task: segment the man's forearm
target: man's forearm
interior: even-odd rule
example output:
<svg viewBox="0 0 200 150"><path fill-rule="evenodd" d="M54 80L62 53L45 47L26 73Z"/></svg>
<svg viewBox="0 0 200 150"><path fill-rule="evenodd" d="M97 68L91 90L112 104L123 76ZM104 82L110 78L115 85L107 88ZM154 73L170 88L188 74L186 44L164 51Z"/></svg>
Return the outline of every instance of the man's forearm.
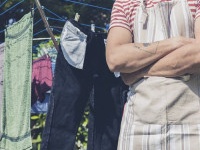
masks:
<svg viewBox="0 0 200 150"><path fill-rule="evenodd" d="M172 52L156 62L156 63L151 66L148 72L148 75L152 76L156 76L173 77L183 75L189 73L189 74L200 73L200 50L200 44L189 44L187 45L182 47Z"/></svg>
<svg viewBox="0 0 200 150"><path fill-rule="evenodd" d="M106 57L107 63L111 71L116 72L120 72L127 73L134 72L143 68L153 63L170 53L178 48L191 42L193 39L186 38L180 37L176 37L169 39L168 39L153 43L131 43L130 38L125 40L124 41L122 37L116 36L117 30L118 29L119 30L122 28L117 28L115 32L115 29L111 30L108 36L108 42L106 48Z"/></svg>
<svg viewBox="0 0 200 150"><path fill-rule="evenodd" d="M129 85L134 83L140 79L145 76L152 76L171 77L175 77L187 74L200 74L200 44L189 44L185 46L184 46L169 54L164 57L150 66L132 73L123 73L121 74L122 78L125 83L125 84Z"/></svg>
<svg viewBox="0 0 200 150"><path fill-rule="evenodd" d="M172 40L170 39L166 39L168 40L165 40L153 43L132 43L116 46L113 54L111 54L113 59L114 58L113 62L114 61L116 65L113 71L118 72L124 72L128 73L130 72L134 72L143 68L153 63L171 52L175 50L178 46L179 45L171 44Z"/></svg>

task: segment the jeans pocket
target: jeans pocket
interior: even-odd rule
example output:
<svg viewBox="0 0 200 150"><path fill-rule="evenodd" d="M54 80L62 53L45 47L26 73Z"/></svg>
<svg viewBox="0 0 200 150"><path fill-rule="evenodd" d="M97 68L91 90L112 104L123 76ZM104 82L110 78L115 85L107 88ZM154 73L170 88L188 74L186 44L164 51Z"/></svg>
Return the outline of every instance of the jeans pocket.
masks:
<svg viewBox="0 0 200 150"><path fill-rule="evenodd" d="M68 21L65 25L61 35L61 39L60 43L63 54L65 58L68 62L68 63L74 67L79 68L77 69L82 69L83 67L87 42L86 44L87 36L76 27L74 26L69 22Z"/></svg>

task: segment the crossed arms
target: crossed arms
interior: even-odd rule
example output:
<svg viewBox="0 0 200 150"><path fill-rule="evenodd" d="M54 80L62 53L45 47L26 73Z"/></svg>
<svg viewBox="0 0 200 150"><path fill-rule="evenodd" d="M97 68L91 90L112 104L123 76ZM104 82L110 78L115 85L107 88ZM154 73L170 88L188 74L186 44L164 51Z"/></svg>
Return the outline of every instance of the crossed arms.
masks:
<svg viewBox="0 0 200 150"><path fill-rule="evenodd" d="M186 74L195 74L200 73L200 18L197 18L195 22L195 39L182 37L176 37L153 43L132 43L132 36L130 32L126 29L119 27L114 27L110 29L107 40L106 57L107 63L111 71L116 72L120 72L123 80L128 86L144 76L153 76L174 77Z"/></svg>

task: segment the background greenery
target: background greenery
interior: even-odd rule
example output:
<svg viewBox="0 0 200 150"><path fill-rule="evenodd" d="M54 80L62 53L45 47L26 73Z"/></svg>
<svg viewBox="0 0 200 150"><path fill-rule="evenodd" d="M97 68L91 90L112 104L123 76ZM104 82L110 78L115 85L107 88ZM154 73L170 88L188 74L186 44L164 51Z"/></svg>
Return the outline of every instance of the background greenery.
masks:
<svg viewBox="0 0 200 150"><path fill-rule="evenodd" d="M40 150L41 143L42 139L42 132L45 125L46 114L31 114L31 132L33 148L32 150ZM88 133L88 126L87 128L88 122L88 118L89 112L88 107L87 107L80 125L78 129L78 131L76 139L76 143L74 149L75 150L85 150L87 149Z"/></svg>
<svg viewBox="0 0 200 150"><path fill-rule="evenodd" d="M78 4L74 4L70 2L66 2L65 0L40 0L40 4L52 12L50 12L44 9L46 16L50 18L57 18L52 14L54 13L64 19L74 18L75 13L79 13L80 17L79 22L87 25L94 24L99 27L106 28L109 23L110 19L110 15L111 11L102 9L95 8L83 5ZM29 12L32 8L36 8L35 3L34 5L34 0L0 0L0 43L4 42L4 34L3 30L4 30L11 20L18 21L25 14ZM31 114L31 128L32 134L33 150L39 150L40 148L42 130L45 125L46 114ZM88 117L89 111L87 106L77 134L76 146L73 150L86 150L87 144L87 137L88 127L87 129L88 121ZM49 37L47 32L39 32L45 29L43 22L38 20L42 19L41 18L39 13L36 9L34 15L34 23L39 22L34 25L34 38ZM75 0L73 1L99 6L105 8L111 9L113 4L114 0ZM33 41L33 59L37 57L38 52L41 52L42 47L53 47L53 43L50 39L46 41ZM55 36L59 37L65 22L64 21L60 21L48 19L50 26L54 27L53 32ZM96 28L96 32L106 32L106 30ZM15 5L20 2L23 2L16 6L17 7L11 8ZM2 3L7 2L4 4Z"/></svg>

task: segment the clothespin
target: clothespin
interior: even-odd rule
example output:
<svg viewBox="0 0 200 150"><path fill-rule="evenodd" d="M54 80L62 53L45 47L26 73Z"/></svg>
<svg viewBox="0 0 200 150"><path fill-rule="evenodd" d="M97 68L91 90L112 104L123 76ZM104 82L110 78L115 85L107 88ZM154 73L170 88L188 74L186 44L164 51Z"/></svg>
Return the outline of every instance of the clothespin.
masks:
<svg viewBox="0 0 200 150"><path fill-rule="evenodd" d="M32 5L30 9L31 11L31 16L34 17L34 3L32 3Z"/></svg>
<svg viewBox="0 0 200 150"><path fill-rule="evenodd" d="M95 24L91 24L91 31L94 32L95 32Z"/></svg>
<svg viewBox="0 0 200 150"><path fill-rule="evenodd" d="M31 16L34 17L34 8L32 8L31 11Z"/></svg>
<svg viewBox="0 0 200 150"><path fill-rule="evenodd" d="M81 16L77 13L76 12L74 20L78 22L80 17Z"/></svg>

